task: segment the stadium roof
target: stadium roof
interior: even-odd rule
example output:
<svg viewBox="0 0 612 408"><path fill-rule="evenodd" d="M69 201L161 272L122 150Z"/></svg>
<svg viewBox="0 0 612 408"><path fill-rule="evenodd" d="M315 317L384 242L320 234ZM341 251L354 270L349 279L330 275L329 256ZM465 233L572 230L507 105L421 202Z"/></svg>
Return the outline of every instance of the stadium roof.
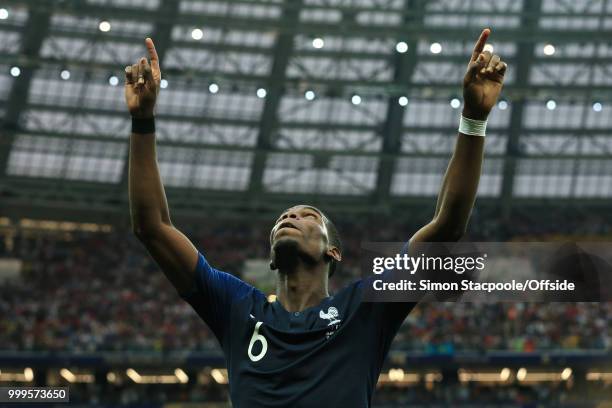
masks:
<svg viewBox="0 0 612 408"><path fill-rule="evenodd" d="M492 27L491 45L510 64L502 102L490 116L484 171L479 192L479 205L501 206L505 213L524 204L544 201L606 204L612 196L612 1L603 0L526 0L466 1L444 0L229 0L225 1L165 0L99 0L3 1L0 11L0 114L3 119L0 149L0 207L3 211L94 210L127 213L127 159L130 122L123 100L123 68L145 54L144 37L151 36L157 44L165 83L158 99L158 154L162 175L173 211L196 212L206 209L274 208L296 201L322 202L351 211L387 211L397 205L432 205L455 141L460 109L451 107L461 95L461 82L474 41L483 27Z"/></svg>

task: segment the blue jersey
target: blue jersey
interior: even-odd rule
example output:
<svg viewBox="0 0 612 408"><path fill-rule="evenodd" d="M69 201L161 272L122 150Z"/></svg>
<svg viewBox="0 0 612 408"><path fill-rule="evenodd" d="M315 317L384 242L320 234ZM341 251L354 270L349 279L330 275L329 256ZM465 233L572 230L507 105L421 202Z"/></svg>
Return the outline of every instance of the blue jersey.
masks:
<svg viewBox="0 0 612 408"><path fill-rule="evenodd" d="M382 366L393 338L414 303L393 303L361 302L362 280L349 285L336 294L325 299L319 304L299 312L290 313L278 302L269 302L261 291L229 274L212 268L202 254L198 253L195 284L193 291L181 295L208 325L220 342L227 364L231 399L234 408L271 407L369 407Z"/></svg>

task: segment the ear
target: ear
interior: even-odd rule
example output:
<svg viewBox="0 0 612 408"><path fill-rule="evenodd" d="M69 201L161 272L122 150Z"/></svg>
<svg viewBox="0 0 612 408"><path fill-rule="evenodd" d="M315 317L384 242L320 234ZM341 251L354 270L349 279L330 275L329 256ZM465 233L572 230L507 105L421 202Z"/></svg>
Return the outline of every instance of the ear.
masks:
<svg viewBox="0 0 612 408"><path fill-rule="evenodd" d="M337 247L331 247L326 251L325 256L327 258L331 261L332 259L338 262L342 261L342 257L340 252Z"/></svg>

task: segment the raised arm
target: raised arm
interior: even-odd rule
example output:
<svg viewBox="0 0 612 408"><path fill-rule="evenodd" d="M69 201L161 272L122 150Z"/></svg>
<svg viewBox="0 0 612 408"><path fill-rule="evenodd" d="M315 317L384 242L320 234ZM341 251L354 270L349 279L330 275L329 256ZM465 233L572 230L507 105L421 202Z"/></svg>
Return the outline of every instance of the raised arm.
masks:
<svg viewBox="0 0 612 408"><path fill-rule="evenodd" d="M150 58L150 64L144 57L135 65L126 67L125 100L133 120L133 132L130 137L129 164L129 197L131 220L133 231L175 287L179 293L186 293L192 288L194 280L194 272L198 258L197 250L189 240L171 224L168 206L163 185L161 181L156 155L156 138L153 123L156 99L159 92L161 73L157 54L152 40L148 37L145 41Z"/></svg>
<svg viewBox="0 0 612 408"><path fill-rule="evenodd" d="M422 228L411 238L411 242L450 242L459 240L465 232L474 203L481 173L484 149L484 137L465 134L460 132L457 138L455 149L444 177L438 197L435 213L433 220ZM462 114L464 118L480 121L486 121L489 113L497 101L502 88L507 65L498 55L493 55L488 51L483 51L490 33L490 29L484 29L473 50L463 82L464 109Z"/></svg>

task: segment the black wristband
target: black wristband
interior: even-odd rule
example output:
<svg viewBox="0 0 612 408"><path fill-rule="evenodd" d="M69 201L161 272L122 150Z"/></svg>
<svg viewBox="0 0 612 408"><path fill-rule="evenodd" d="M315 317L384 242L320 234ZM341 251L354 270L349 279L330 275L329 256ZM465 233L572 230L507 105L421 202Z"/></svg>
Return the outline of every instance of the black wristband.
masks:
<svg viewBox="0 0 612 408"><path fill-rule="evenodd" d="M154 117L146 118L140 118L132 117L132 133L139 134L150 134L155 133L155 121Z"/></svg>

